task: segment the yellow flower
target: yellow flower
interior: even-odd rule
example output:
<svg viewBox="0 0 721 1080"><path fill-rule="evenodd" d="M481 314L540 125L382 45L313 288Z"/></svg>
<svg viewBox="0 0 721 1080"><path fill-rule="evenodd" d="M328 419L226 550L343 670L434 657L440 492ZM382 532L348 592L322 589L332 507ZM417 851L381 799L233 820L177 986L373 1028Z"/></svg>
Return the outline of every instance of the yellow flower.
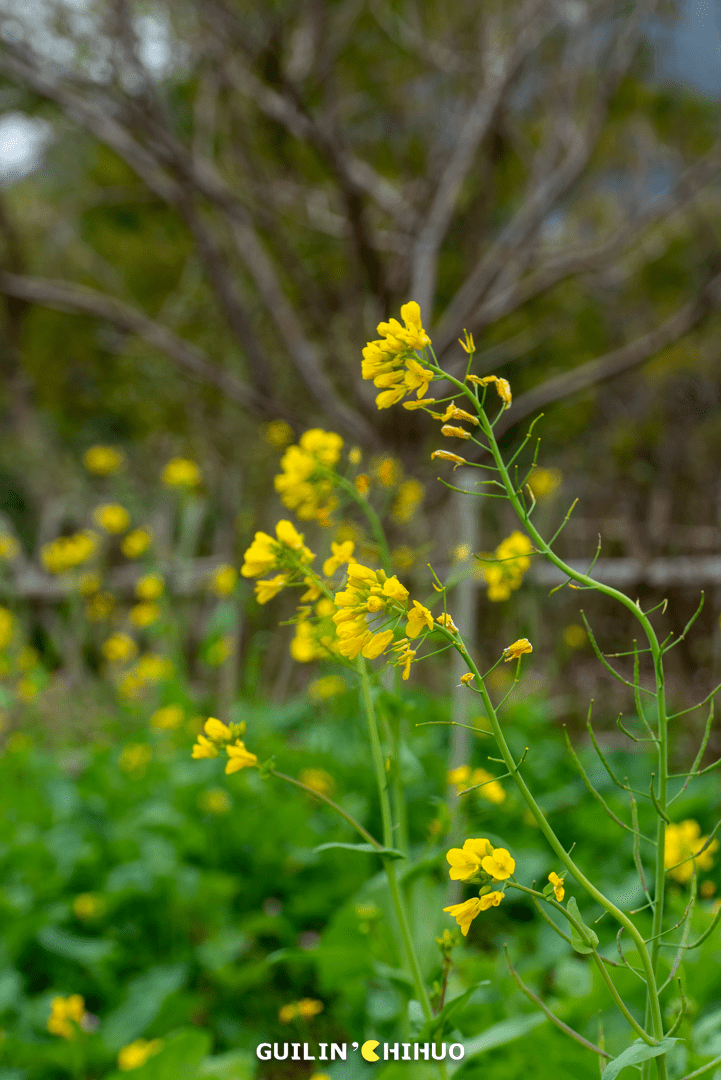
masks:
<svg viewBox="0 0 721 1080"><path fill-rule="evenodd" d="M481 862L482 869L494 879L498 881L505 880L511 876L515 869L515 861L507 850L502 848L495 848L492 855L486 855Z"/></svg>
<svg viewBox="0 0 721 1080"><path fill-rule="evenodd" d="M373 635L363 646L361 651L363 656L367 659L374 659L382 654L393 640L394 635L392 630L387 630Z"/></svg>
<svg viewBox="0 0 721 1080"><path fill-rule="evenodd" d="M323 574L328 577L332 576L342 565L355 562L356 561L353 555L355 545L352 539L341 543L331 542L331 556L323 563Z"/></svg>
<svg viewBox="0 0 721 1080"><path fill-rule="evenodd" d="M79 592L85 597L89 597L98 592L101 585L101 579L99 574L94 572L87 572L82 574L79 580L78 585Z"/></svg>
<svg viewBox="0 0 721 1080"><path fill-rule="evenodd" d="M157 710L150 716L150 725L160 730L174 730L179 727L183 720L184 716L184 710L179 705L171 704Z"/></svg>
<svg viewBox="0 0 721 1080"><path fill-rule="evenodd" d="M401 313L405 327L395 319L379 324L377 330L381 336L378 340L368 343L363 351L362 378L373 382L382 391L376 398L376 404L379 409L387 408L401 400L409 392L416 389L419 400L424 396L433 377L433 373L420 365L413 355L430 344L430 340L422 326L420 309L417 303L411 302L402 306Z"/></svg>
<svg viewBox="0 0 721 1080"><path fill-rule="evenodd" d="M416 655L416 651L410 648L409 639L404 639L393 648L398 652L398 660L395 662L396 666L403 666L402 675L402 680L407 681L409 677L412 663L414 662Z"/></svg>
<svg viewBox="0 0 721 1080"><path fill-rule="evenodd" d="M41 547L41 560L46 569L51 573L62 573L79 565L89 559L97 548L98 538L97 534L91 530L85 530L70 536L57 538Z"/></svg>
<svg viewBox="0 0 721 1080"><path fill-rule="evenodd" d="M538 466L533 472L528 484L533 494L536 499L541 499L549 497L557 490L562 480L562 475L559 469L549 469Z"/></svg>
<svg viewBox="0 0 721 1080"><path fill-rule="evenodd" d="M454 785L461 789L465 788L470 780L471 770L469 765L461 765L447 772L447 784ZM457 852L460 849L452 849Z"/></svg>
<svg viewBox="0 0 721 1080"><path fill-rule="evenodd" d="M465 339L458 339L458 340L465 352L469 355L473 354L475 351L475 347L473 335L464 329Z"/></svg>
<svg viewBox="0 0 721 1080"><path fill-rule="evenodd" d="M254 587L254 591L257 601L260 605L264 605L276 596L284 587L287 583L289 578L289 574L279 574L271 578L258 581Z"/></svg>
<svg viewBox="0 0 721 1080"><path fill-rule="evenodd" d="M161 479L165 486L190 489L198 486L202 479L199 467L194 461L176 456L168 462L161 473Z"/></svg>
<svg viewBox="0 0 721 1080"><path fill-rule="evenodd" d="M483 838L467 839L462 849L452 848L446 853L446 858L451 868L448 874L452 880L466 881L477 873L481 868L482 860L488 857L488 849L492 846L487 839Z"/></svg>
<svg viewBox="0 0 721 1080"><path fill-rule="evenodd" d="M505 801L506 797L506 793L499 781L493 778L491 774L482 768L479 768L474 770L470 779L473 785L484 785L478 788L478 793L480 797L484 798L495 805L499 805Z"/></svg>
<svg viewBox="0 0 721 1080"><path fill-rule="evenodd" d="M456 406L455 402L451 402L442 416L442 420L446 422L450 420L462 420L478 426L480 422L477 417Z"/></svg>
<svg viewBox="0 0 721 1080"><path fill-rule="evenodd" d="M201 792L198 798L198 804L200 809L205 812L210 813L216 816L221 816L229 813L232 807L231 799L225 790L220 788L215 788Z"/></svg>
<svg viewBox="0 0 721 1080"><path fill-rule="evenodd" d="M128 529L130 522L130 517L126 509L118 504L103 504L95 508L93 516L97 524L107 532L114 534L119 534L124 532Z"/></svg>
<svg viewBox="0 0 721 1080"><path fill-rule="evenodd" d="M141 577L135 584L135 593L138 598L142 600L149 601L157 600L164 593L164 582L162 576L155 574L149 574Z"/></svg>
<svg viewBox="0 0 721 1080"><path fill-rule="evenodd" d="M433 617L429 609L417 601L413 600L414 607L409 614L406 629L406 634L409 639L413 639L419 636L424 628L431 630L433 629Z"/></svg>
<svg viewBox="0 0 721 1080"><path fill-rule="evenodd" d="M96 445L89 448L84 455L84 464L89 471L97 475L111 475L115 473L123 466L125 459L124 454L113 447L102 445Z"/></svg>
<svg viewBox="0 0 721 1080"><path fill-rule="evenodd" d="M66 998L59 996L53 998L51 1004L51 1013L47 1023L47 1030L51 1033L66 1039L70 1039L76 1036L79 1028L87 1021L88 1015L85 1010L84 998L77 993Z"/></svg>
<svg viewBox="0 0 721 1080"><path fill-rule="evenodd" d="M289 424L284 420L279 420L270 421L265 427L264 432L265 440L277 449L281 449L288 445L293 440L293 431Z"/></svg>
<svg viewBox="0 0 721 1080"><path fill-rule="evenodd" d="M148 1040L141 1038L123 1047L119 1052L117 1062L119 1070L128 1071L144 1065L148 1059L159 1052L163 1044L163 1039Z"/></svg>
<svg viewBox="0 0 721 1080"><path fill-rule="evenodd" d="M227 742L231 740L232 734L230 727L218 719L210 716L206 721L204 725L204 731L207 736L215 741Z"/></svg>
<svg viewBox="0 0 721 1080"><path fill-rule="evenodd" d="M198 734L196 742L193 747L191 754L192 758L196 760L214 758L219 756L219 749L207 738L202 734Z"/></svg>
<svg viewBox="0 0 721 1080"><path fill-rule="evenodd" d="M463 936L467 936L471 923L484 908L480 898L474 897L460 904L452 905L443 909L454 917L461 929Z"/></svg>
<svg viewBox="0 0 721 1080"><path fill-rule="evenodd" d="M369 493L371 486L370 478L367 474L363 473L355 477L354 485L358 494L364 497Z"/></svg>
<svg viewBox="0 0 721 1080"><path fill-rule="evenodd" d="M471 672L468 672L461 676L461 684L466 685L464 686L469 686L474 678L475 678L475 674Z"/></svg>
<svg viewBox="0 0 721 1080"><path fill-rule="evenodd" d="M504 650L504 661L508 662L518 658L522 655L528 653L532 653L533 648L530 642L525 638L516 641Z"/></svg>
<svg viewBox="0 0 721 1080"><path fill-rule="evenodd" d="M0 534L0 559L11 561L20 553L20 546L17 540L12 536L5 534Z"/></svg>
<svg viewBox="0 0 721 1080"><path fill-rule="evenodd" d="M121 662L130 658L136 654L137 650L137 646L134 640L128 635L121 632L114 634L103 643L102 652L104 656L109 662L114 663Z"/></svg>
<svg viewBox="0 0 721 1080"><path fill-rule="evenodd" d="M563 879L558 876L555 872L551 872L548 877L549 882L553 885L553 889L555 896L555 898L559 903L564 900L565 892Z"/></svg>
<svg viewBox="0 0 721 1080"><path fill-rule="evenodd" d="M324 1005L322 1001L306 998L299 1000L297 1005L298 1015L305 1020L309 1020L324 1010Z"/></svg>
<svg viewBox="0 0 721 1080"><path fill-rule="evenodd" d="M699 824L694 820L688 819L681 822L667 825L665 834L664 865L674 879L683 885L692 879L694 870L709 870L713 865L713 856L719 847L719 842L714 838L705 850L698 854L708 840L708 836L702 836Z"/></svg>
<svg viewBox="0 0 721 1080"><path fill-rule="evenodd" d="M238 577L237 569L229 564L222 564L215 570L210 583L211 590L218 596L226 596L232 594L235 589Z"/></svg>
<svg viewBox="0 0 721 1080"><path fill-rule="evenodd" d="M583 646L587 639L587 634L585 628L578 624L571 624L563 630L563 638L565 643L572 648L579 648Z"/></svg>
<svg viewBox="0 0 721 1080"><path fill-rule="evenodd" d="M454 469L461 465L467 464L467 460L457 455L444 450L437 450L432 452L431 459L439 458L445 460L453 461L455 464Z"/></svg>
<svg viewBox="0 0 721 1080"><path fill-rule="evenodd" d="M320 702L325 701L341 693L345 692L347 688L345 681L339 676L335 675L328 675L319 678L310 683L308 687L308 692L309 696L313 701Z"/></svg>
<svg viewBox="0 0 721 1080"><path fill-rule="evenodd" d="M280 1008L278 1014L278 1021L283 1024L288 1024L298 1015L297 1004L293 1003L289 1003Z"/></svg>
<svg viewBox="0 0 721 1080"><path fill-rule="evenodd" d="M83 893L77 895L73 901L73 911L75 915L79 920L84 921L92 920L97 916L103 914L105 910L105 903L103 899L97 895L92 893Z"/></svg>
<svg viewBox="0 0 721 1080"><path fill-rule="evenodd" d="M160 618L160 609L158 605L154 603L139 603L131 608L129 613L131 621L140 628L150 626Z"/></svg>
<svg viewBox="0 0 721 1080"><path fill-rule="evenodd" d="M383 486L389 488L393 487L397 484L400 473L400 468L398 463L392 458L388 457L381 460L373 470L374 474Z"/></svg>
<svg viewBox="0 0 721 1080"><path fill-rule="evenodd" d="M506 379L491 375L480 378L469 374L466 380L481 385L494 383L498 394L504 404L504 409L509 409L512 402L512 397L510 385Z"/></svg>
<svg viewBox="0 0 721 1080"><path fill-rule="evenodd" d="M455 437L463 439L471 439L471 434L464 429L453 425L444 424L441 429L441 434L447 437Z"/></svg>
<svg viewBox="0 0 721 1080"><path fill-rule="evenodd" d="M480 908L483 912L493 906L498 907L503 899L504 893L500 891L492 891L485 894L480 897Z"/></svg>
<svg viewBox="0 0 721 1080"><path fill-rule="evenodd" d="M321 769L313 768L309 768L301 771L299 778L304 784L312 790L322 795L328 796L333 792L335 785L333 779L328 773Z"/></svg>
<svg viewBox="0 0 721 1080"><path fill-rule="evenodd" d="M406 523L412 519L425 494L425 489L419 481L411 479L400 484L391 511L392 519L401 524Z"/></svg>
<svg viewBox="0 0 721 1080"><path fill-rule="evenodd" d="M226 751L229 759L225 768L225 773L230 774L234 773L244 768L257 765L257 756L246 750L244 744L240 739L235 742L226 746Z"/></svg>
<svg viewBox="0 0 721 1080"><path fill-rule="evenodd" d="M437 623L453 633L458 633L458 629L449 613L445 613L436 618Z"/></svg>
<svg viewBox="0 0 721 1080"><path fill-rule="evenodd" d="M146 527L142 527L133 530L126 535L121 542L121 552L128 558L138 558L146 551L152 540L152 531Z"/></svg>
<svg viewBox="0 0 721 1080"><path fill-rule="evenodd" d="M153 654L147 654L139 658L135 670L139 679L144 682L157 682L172 676L174 671L174 666L172 662L169 658Z"/></svg>
<svg viewBox="0 0 721 1080"><path fill-rule="evenodd" d="M327 510L332 490L331 471L339 459L343 443L340 435L320 429L311 429L302 435L298 444L288 447L281 460L281 473L274 478L274 486L284 504L296 513L301 520L310 520L317 517L320 510Z"/></svg>
<svg viewBox="0 0 721 1080"><path fill-rule="evenodd" d="M12 638L13 633L14 621L12 614L7 608L0 607L0 649L5 649L9 644Z"/></svg>
<svg viewBox="0 0 721 1080"><path fill-rule="evenodd" d="M138 772L143 772L152 756L151 748L146 744L130 744L122 750L119 760L119 765L122 770L129 773Z"/></svg>
<svg viewBox="0 0 721 1080"><path fill-rule="evenodd" d="M288 520L280 520L276 526L276 540L264 532L257 532L251 545L245 553L241 574L245 577L259 577L272 570L287 568L295 571L301 565L308 565L315 557L303 543L304 538Z"/></svg>
<svg viewBox="0 0 721 1080"><path fill-rule="evenodd" d="M428 408L426 407L436 403L436 399L423 397L423 398L416 400L411 400L403 402L403 406L406 410L411 411ZM432 412L431 415L435 415Z"/></svg>

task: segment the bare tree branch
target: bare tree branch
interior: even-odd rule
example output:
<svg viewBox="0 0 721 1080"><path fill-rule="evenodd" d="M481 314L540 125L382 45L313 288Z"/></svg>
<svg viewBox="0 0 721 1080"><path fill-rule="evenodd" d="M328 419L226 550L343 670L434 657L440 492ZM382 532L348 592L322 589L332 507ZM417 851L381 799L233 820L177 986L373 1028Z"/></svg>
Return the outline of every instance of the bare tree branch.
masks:
<svg viewBox="0 0 721 1080"><path fill-rule="evenodd" d="M699 324L709 312L721 306L721 273L709 279L697 298L684 305L657 327L626 345L550 379L514 399L512 409L502 414L495 429L499 437L538 410L579 393L601 382L627 372L674 343Z"/></svg>
<svg viewBox="0 0 721 1080"><path fill-rule="evenodd" d="M108 321L123 332L137 336L172 360L176 365L199 380L220 390L231 400L244 408L271 417L282 415L297 422L298 417L275 401L260 394L230 373L215 366L200 350L142 312L112 297L82 285L18 275L0 271L0 293L27 302L55 309L76 311Z"/></svg>

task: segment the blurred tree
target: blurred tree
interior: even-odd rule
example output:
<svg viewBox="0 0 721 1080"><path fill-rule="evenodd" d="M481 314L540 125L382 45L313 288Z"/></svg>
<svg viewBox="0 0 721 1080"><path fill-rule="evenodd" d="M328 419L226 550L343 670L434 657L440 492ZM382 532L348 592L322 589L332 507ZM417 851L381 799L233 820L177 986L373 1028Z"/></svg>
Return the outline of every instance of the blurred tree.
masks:
<svg viewBox="0 0 721 1080"><path fill-rule="evenodd" d="M0 216L4 252L0 290L6 296L5 362L18 370L23 311L30 305L83 314L114 329L99 339L109 352L125 353L132 338L144 342L146 359L164 355L176 368L259 416L324 420L369 447L398 430L414 431L414 417L379 417L360 378L358 352L376 324L411 296L420 302L439 357L449 351L465 326L487 347L489 367L534 355L546 377L520 375L529 385L505 423L516 423L530 412L627 371L683 338L721 303L717 220L709 193L721 166L714 110L684 93L650 85L644 41L658 6L653 0L542 0L416 4L413 0L279 0L259 6L220 0L137 3L108 0L83 6L3 0L1 63L6 99L49 120L55 133L46 176L31 178L11 191L11 207ZM39 349L28 370L53 382L47 341L72 324L74 348L98 349L84 323L53 317L27 338Z"/></svg>

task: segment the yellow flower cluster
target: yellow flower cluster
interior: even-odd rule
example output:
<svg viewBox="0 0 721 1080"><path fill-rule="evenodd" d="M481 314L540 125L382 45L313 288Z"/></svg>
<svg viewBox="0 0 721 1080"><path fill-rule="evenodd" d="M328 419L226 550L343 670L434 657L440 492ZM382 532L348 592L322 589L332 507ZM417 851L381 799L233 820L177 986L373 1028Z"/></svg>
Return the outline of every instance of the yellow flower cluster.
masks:
<svg viewBox="0 0 721 1080"><path fill-rule="evenodd" d="M0 559L10 561L14 559L20 552L20 546L18 542L13 536L6 534L0 534Z"/></svg>
<svg viewBox="0 0 721 1080"><path fill-rule="evenodd" d="M210 589L218 596L228 596L232 594L236 587L238 576L237 570L231 564L221 564L214 572L210 582Z"/></svg>
<svg viewBox="0 0 721 1080"><path fill-rule="evenodd" d="M121 552L128 558L134 559L140 557L148 548L152 540L152 531L146 527L141 527L131 531L125 536L121 542Z"/></svg>
<svg viewBox="0 0 721 1080"><path fill-rule="evenodd" d="M312 429L302 434L298 445L289 446L281 460L281 473L274 478L275 488L285 506L294 511L299 519L304 520L327 517L333 507L331 471L339 459L343 441L340 435L318 429Z"/></svg>
<svg viewBox="0 0 721 1080"><path fill-rule="evenodd" d="M694 870L710 870L714 861L713 856L719 847L719 842L715 839L699 854L700 849L708 842L708 836L703 836L699 825L695 820L690 819L677 823L669 824L665 829L664 864L671 877L683 885L692 879Z"/></svg>
<svg viewBox="0 0 721 1080"><path fill-rule="evenodd" d="M290 1003L281 1007L278 1014L278 1018L281 1023L287 1024L297 1017L305 1020L309 1020L323 1011L324 1007L323 1002L313 999L306 998L294 1003Z"/></svg>
<svg viewBox="0 0 721 1080"><path fill-rule="evenodd" d="M391 511L391 516L396 523L405 524L412 519L425 494L425 489L419 481L413 479L409 479L400 484Z"/></svg>
<svg viewBox="0 0 721 1080"><path fill-rule="evenodd" d="M137 646L133 638L126 634L118 631L105 641L102 647L103 656L111 663L119 663L131 658L137 653Z"/></svg>
<svg viewBox="0 0 721 1080"><path fill-rule="evenodd" d="M257 756L248 751L239 736L245 733L245 724L233 724L229 726L215 718L209 718L204 725L204 734L198 734L196 742L192 749L192 758L197 759L215 758L219 756L221 749L225 749L228 759L225 769L225 774L231 774L244 768L257 765Z"/></svg>
<svg viewBox="0 0 721 1080"><path fill-rule="evenodd" d="M148 1040L141 1038L127 1045L120 1050L117 1061L119 1070L126 1071L137 1068L145 1064L149 1058L158 1053L162 1049L163 1039Z"/></svg>
<svg viewBox="0 0 721 1080"><path fill-rule="evenodd" d="M506 379L491 375L480 377L469 374L466 380L477 385L486 385L491 383L495 384L496 391L503 402L503 406L504 410L510 408L512 401L512 395L510 385Z"/></svg>
<svg viewBox="0 0 721 1080"><path fill-rule="evenodd" d="M381 339L367 343L363 351L362 378L371 381L382 391L376 398L377 409L387 408L399 402L409 393L415 390L418 400L424 397L433 378L433 372L423 367L414 354L420 352L432 342L422 326L420 306L412 301L402 306L400 311L405 327L395 319L381 323L376 327Z"/></svg>
<svg viewBox="0 0 721 1080"><path fill-rule="evenodd" d="M276 539L263 532L257 532L251 545L245 552L241 574L245 577L259 577L274 570L281 571L272 578L257 582L255 588L256 598L260 604L265 604L286 586L303 567L308 567L316 556L303 544L304 538L288 520L280 520L276 526Z"/></svg>
<svg viewBox="0 0 721 1080"><path fill-rule="evenodd" d="M530 555L534 547L526 535L517 530L499 544L494 553L478 556L483 561L488 560L488 564L482 566L480 570L488 586L488 598L492 601L502 601L508 599L513 591L520 588L525 573L531 565Z"/></svg>
<svg viewBox="0 0 721 1080"><path fill-rule="evenodd" d="M394 638L394 630L384 626L391 618L397 623L400 618L406 617L406 637L393 647L399 654L396 663L404 665L403 678L407 680L415 653L410 647L409 640L419 636L423 629L433 630L433 618L429 610L417 601L408 609L408 591L395 576L389 577L381 570L373 570L358 563L350 564L345 589L335 595L334 600L337 610L333 617L340 642L338 652L352 660L360 654L369 660L378 657L388 648Z"/></svg>
<svg viewBox="0 0 721 1080"><path fill-rule="evenodd" d="M179 727L183 720L184 716L184 711L181 706L174 704L170 704L160 708L153 713L150 718L150 725L160 730L174 730Z"/></svg>
<svg viewBox="0 0 721 1080"><path fill-rule="evenodd" d="M44 544L41 550L41 560L48 573L59 574L69 570L87 561L96 551L98 543L98 535L91 530L85 530L66 537L58 537L54 540Z"/></svg>
<svg viewBox="0 0 721 1080"><path fill-rule="evenodd" d="M119 689L124 696L133 699L139 697L148 685L152 685L172 677L174 670L173 661L166 657L151 652L140 657L135 665L123 675L119 683Z"/></svg>
<svg viewBox="0 0 721 1080"><path fill-rule="evenodd" d="M338 642L335 633L335 628L331 618L335 611L335 604L324 596L315 605L315 619L311 621L309 607L303 606L299 607L295 635L290 644L290 652L293 659L301 663L307 663L337 654Z"/></svg>
<svg viewBox="0 0 721 1080"><path fill-rule="evenodd" d="M452 880L469 881L473 880L482 884L478 895L460 904L452 905L443 909L455 918L464 936L467 936L472 921L481 912L500 904L505 892L494 887L509 879L515 870L515 861L506 849L496 848L485 838L466 839L462 849L454 848L448 851L446 857L451 867L449 873Z"/></svg>
<svg viewBox="0 0 721 1080"><path fill-rule="evenodd" d="M47 1030L51 1033L66 1039L72 1039L77 1033L79 1028L87 1022L88 1015L85 1009L84 998L78 994L73 994L66 998L59 996L53 998L51 1004L51 1013L47 1023Z"/></svg>
<svg viewBox="0 0 721 1080"><path fill-rule="evenodd" d="M478 794L495 805L499 805L505 801L506 793L501 783L488 772L481 768L473 769L468 765L463 765L447 772L447 784L456 786L458 793L477 785L484 785L478 788Z"/></svg>

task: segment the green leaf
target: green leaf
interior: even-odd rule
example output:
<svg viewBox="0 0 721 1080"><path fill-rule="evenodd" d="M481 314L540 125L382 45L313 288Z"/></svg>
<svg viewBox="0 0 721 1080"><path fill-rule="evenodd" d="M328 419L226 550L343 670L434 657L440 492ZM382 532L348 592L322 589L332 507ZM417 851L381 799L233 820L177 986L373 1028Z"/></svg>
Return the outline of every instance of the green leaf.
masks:
<svg viewBox="0 0 721 1080"><path fill-rule="evenodd" d="M132 1072L133 1080L198 1080L202 1061L204 1066L211 1040L210 1032L193 1029L182 1029L165 1038L161 1050ZM226 1080L242 1080L244 1074L240 1072L234 1073L220 1073ZM106 1080L126 1080L127 1072L113 1072Z"/></svg>
<svg viewBox="0 0 721 1080"><path fill-rule="evenodd" d="M466 1004L479 987L489 985L491 980L485 980L474 985L458 996L445 1004L444 1008L432 1019L426 1022L416 1037L418 1042L432 1041L436 1037L442 1037L446 1023L453 1013Z"/></svg>
<svg viewBox="0 0 721 1080"><path fill-rule="evenodd" d="M110 957L117 950L114 942L96 938L82 937L51 926L44 926L37 932L37 940L47 951L85 966L92 966Z"/></svg>
<svg viewBox="0 0 721 1080"><path fill-rule="evenodd" d="M666 1037L656 1045L649 1045L641 1040L637 1040L621 1054L607 1064L602 1073L601 1080L615 1080L622 1069L665 1054L680 1039L673 1037Z"/></svg>
<svg viewBox="0 0 721 1080"><path fill-rule="evenodd" d="M251 1080L255 1070L256 1062L254 1056L245 1050L234 1050L218 1056L207 1058L200 1064L199 1077L209 1077L215 1080Z"/></svg>
<svg viewBox="0 0 721 1080"><path fill-rule="evenodd" d="M447 1061L447 1072L451 1075L467 1064L470 1059L497 1047L511 1042L527 1034L541 1024L547 1022L546 1016L539 1012L533 1012L499 1022L493 1025L480 1035L463 1043L465 1051L464 1058L456 1062Z"/></svg>
<svg viewBox="0 0 721 1080"><path fill-rule="evenodd" d="M571 922L569 925L572 944L575 951L582 954L589 954L599 945L599 939L595 932L584 923L581 917L575 897L570 897L567 903L568 910L573 917L580 925L583 931L586 941Z"/></svg>
<svg viewBox="0 0 721 1080"><path fill-rule="evenodd" d="M377 848L369 843L361 844L338 842L329 842L318 846L313 849L313 853L319 853L323 851L336 848L358 852L382 855L394 859L405 859L405 854L397 849L383 847Z"/></svg>
<svg viewBox="0 0 721 1080"><path fill-rule="evenodd" d="M104 1043L112 1051L117 1051L144 1033L157 1015L167 998L182 988L188 978L188 967L185 963L171 966L158 966L130 981L126 999L104 1019L101 1032Z"/></svg>

